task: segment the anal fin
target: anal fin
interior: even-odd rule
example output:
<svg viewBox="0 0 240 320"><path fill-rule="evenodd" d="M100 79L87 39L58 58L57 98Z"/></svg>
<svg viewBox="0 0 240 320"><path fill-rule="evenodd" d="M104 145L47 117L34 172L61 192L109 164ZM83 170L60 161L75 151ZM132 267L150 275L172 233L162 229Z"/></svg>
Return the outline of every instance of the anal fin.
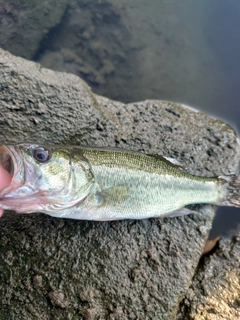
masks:
<svg viewBox="0 0 240 320"><path fill-rule="evenodd" d="M166 215L166 217L178 217L190 214L199 214L199 211L198 211L184 207L182 208L170 213L171 214Z"/></svg>

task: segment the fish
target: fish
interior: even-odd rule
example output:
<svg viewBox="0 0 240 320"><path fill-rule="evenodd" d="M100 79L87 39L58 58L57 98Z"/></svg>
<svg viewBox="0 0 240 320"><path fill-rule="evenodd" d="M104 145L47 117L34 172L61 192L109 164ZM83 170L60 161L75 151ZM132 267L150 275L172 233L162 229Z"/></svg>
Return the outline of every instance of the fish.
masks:
<svg viewBox="0 0 240 320"><path fill-rule="evenodd" d="M18 213L27 213L40 212L56 217L86 220L106 221L113 220L171 217L188 214L195 211L185 207L192 204L210 204L240 207L240 176L236 175L213 177L203 177L190 174L173 159L157 155L151 155L118 149L82 147L78 146L46 146L30 143L22 143L15 145L0 145L0 164L8 171L12 178L10 183L0 190L0 208L6 210L12 210Z"/></svg>

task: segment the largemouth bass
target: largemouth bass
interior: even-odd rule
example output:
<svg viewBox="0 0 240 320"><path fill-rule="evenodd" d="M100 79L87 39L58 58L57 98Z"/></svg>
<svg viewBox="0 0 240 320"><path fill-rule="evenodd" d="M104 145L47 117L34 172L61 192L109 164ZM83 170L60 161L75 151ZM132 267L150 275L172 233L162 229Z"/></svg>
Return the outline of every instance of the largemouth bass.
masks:
<svg viewBox="0 0 240 320"><path fill-rule="evenodd" d="M172 160L158 156L146 155L127 151L102 149L83 147L66 147L42 146L30 144L21 144L13 146L0 146L1 164L12 176L11 183L0 191L0 208L13 210L19 213L41 212L57 217L88 220L102 220L139 219L170 216L189 213L189 209L184 209L185 205L200 203L235 206L240 206L240 177L235 175L224 177L215 177L211 178L196 176L186 173L182 168L174 164Z"/></svg>

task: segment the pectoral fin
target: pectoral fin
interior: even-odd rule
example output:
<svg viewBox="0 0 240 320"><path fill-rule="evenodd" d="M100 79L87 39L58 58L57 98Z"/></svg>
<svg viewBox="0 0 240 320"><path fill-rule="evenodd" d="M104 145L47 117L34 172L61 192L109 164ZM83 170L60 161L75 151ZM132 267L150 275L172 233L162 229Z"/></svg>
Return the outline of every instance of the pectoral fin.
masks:
<svg viewBox="0 0 240 320"><path fill-rule="evenodd" d="M122 203L129 195L128 185L118 185L111 188L104 189L100 189L99 185L95 185L90 194L85 202L89 203L91 207L99 208L105 206L110 208Z"/></svg>
<svg viewBox="0 0 240 320"><path fill-rule="evenodd" d="M104 200L103 203L110 205L110 204L115 205L122 202L129 196L129 192L128 187L127 185L118 185L111 188L101 190L101 196L102 196Z"/></svg>

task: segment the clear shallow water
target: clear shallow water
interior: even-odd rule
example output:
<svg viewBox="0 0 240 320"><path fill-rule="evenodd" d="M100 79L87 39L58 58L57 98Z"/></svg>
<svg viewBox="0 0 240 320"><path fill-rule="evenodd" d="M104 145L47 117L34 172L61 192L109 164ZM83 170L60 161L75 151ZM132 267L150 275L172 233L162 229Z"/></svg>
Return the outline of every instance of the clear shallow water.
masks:
<svg viewBox="0 0 240 320"><path fill-rule="evenodd" d="M162 99L185 103L209 114L222 119L231 124L238 133L240 126L239 106L240 96L240 65L239 61L240 43L240 0L234 0L176 0L172 1L160 0L111 0L105 1L83 0L69 1L59 22L50 24L51 12L41 25L46 27L43 31L38 27L38 38L42 40L36 45L37 50L31 50L31 42L28 47L20 44L11 50L7 47L3 47L15 54L39 61L43 66L61 71L67 71L78 75L87 81L95 92L123 102L137 101L147 99ZM211 237L223 234L236 227L240 220L240 209L220 208L216 217ZM20 39L24 42L24 29L23 38L16 36L11 38L11 43ZM9 11L14 10L14 4L6 14L6 20L9 16ZM37 38L36 31L32 35L32 40ZM5 23L5 28L9 28L10 23ZM31 27L27 36L31 38ZM21 5L15 15L21 10Z"/></svg>

